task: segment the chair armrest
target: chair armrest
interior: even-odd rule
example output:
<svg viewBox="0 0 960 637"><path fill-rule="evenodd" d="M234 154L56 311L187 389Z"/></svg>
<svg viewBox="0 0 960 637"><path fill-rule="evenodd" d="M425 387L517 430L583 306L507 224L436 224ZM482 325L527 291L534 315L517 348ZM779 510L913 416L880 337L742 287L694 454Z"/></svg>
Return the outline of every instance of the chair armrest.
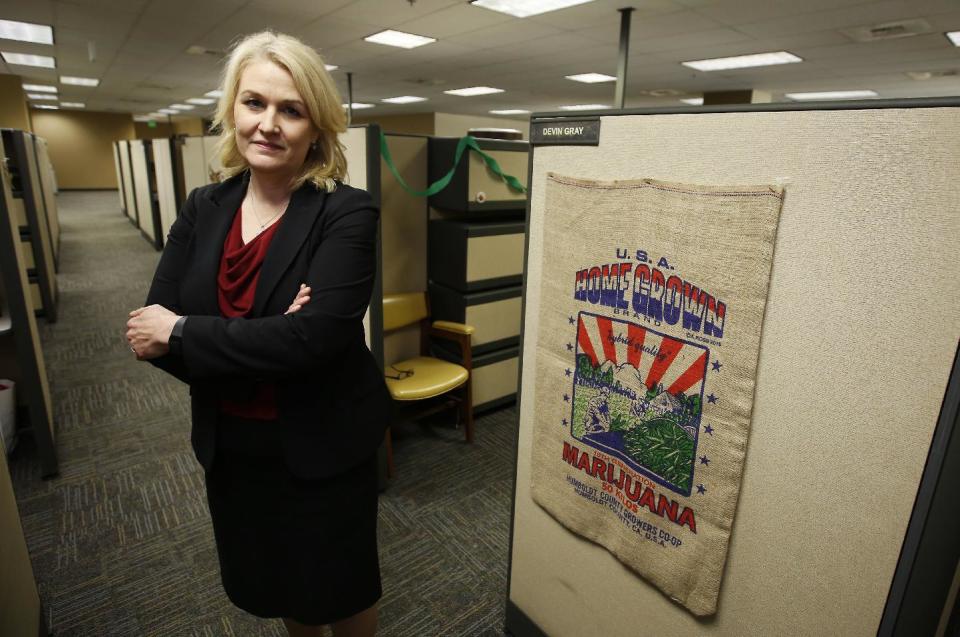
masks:
<svg viewBox="0 0 960 637"><path fill-rule="evenodd" d="M472 335L476 329L473 326L465 324L447 321L438 320L433 322L432 327L437 330L452 332L458 334Z"/></svg>
<svg viewBox="0 0 960 637"><path fill-rule="evenodd" d="M468 371L472 371L472 349L471 336L474 331L474 327L469 325L459 323L444 321L436 321L426 330L427 336L442 339L458 343L461 351L462 364Z"/></svg>

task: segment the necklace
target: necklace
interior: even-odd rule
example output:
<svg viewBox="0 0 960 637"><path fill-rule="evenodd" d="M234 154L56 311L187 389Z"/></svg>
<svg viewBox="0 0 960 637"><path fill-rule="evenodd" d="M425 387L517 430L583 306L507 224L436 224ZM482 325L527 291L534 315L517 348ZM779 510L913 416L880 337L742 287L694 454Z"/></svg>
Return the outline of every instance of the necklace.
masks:
<svg viewBox="0 0 960 637"><path fill-rule="evenodd" d="M253 213L259 226L257 231L257 235L263 232L263 231L269 223L281 215L285 210L289 201L289 196L282 204L277 212L276 212L264 221L263 221L257 210L258 206L255 201L255 198L251 192L250 202L251 204L251 210Z"/></svg>

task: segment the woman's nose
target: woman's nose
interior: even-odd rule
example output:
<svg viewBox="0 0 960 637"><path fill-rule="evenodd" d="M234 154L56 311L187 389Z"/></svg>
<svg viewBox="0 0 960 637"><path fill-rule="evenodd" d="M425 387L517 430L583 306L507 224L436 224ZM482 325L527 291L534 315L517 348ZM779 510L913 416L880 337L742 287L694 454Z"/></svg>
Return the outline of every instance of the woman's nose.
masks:
<svg viewBox="0 0 960 637"><path fill-rule="evenodd" d="M271 107L269 107L264 110L260 123L260 128L263 133L274 133L276 130L276 111Z"/></svg>

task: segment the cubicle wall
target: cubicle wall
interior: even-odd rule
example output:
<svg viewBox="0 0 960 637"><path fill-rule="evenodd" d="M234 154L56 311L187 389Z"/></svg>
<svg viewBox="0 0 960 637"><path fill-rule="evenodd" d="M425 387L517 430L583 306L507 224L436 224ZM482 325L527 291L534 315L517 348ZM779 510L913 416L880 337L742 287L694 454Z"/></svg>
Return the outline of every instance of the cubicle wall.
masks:
<svg viewBox="0 0 960 637"><path fill-rule="evenodd" d="M181 161L183 169L184 191L187 195L194 189L214 182L221 168L216 150L217 136L195 136L183 138L180 148Z"/></svg>
<svg viewBox="0 0 960 637"><path fill-rule="evenodd" d="M30 217L27 207L26 191L20 190L23 185L23 174L16 163L8 161L0 171L0 277L0 377L9 378L17 382L18 403L26 406L30 426L40 459L42 474L48 476L58 473L51 398L34 308L34 303L25 255L27 246L21 239L25 221ZM21 145L25 134L21 131L5 131L0 140L0 155L9 159L19 154L7 144Z"/></svg>
<svg viewBox="0 0 960 637"><path fill-rule="evenodd" d="M531 127L571 125L600 128L598 145L537 146L532 156L517 466L506 626L514 635L638 635L679 636L935 634L957 564L956 499L958 457L955 426L960 389L954 365L960 331L960 262L955 258L960 235L960 161L960 101L943 99L912 101L728 107L533 117ZM753 412L742 482L716 616L698 619L623 565L609 551L570 532L531 499L535 423L544 417L535 402L540 307L552 301L542 287L545 228L553 222L543 194L548 173L599 180L642 179L698 184L781 184L786 192L777 236L760 348ZM644 229L627 224L596 229L628 248L646 247ZM572 479L594 484L593 475L571 468ZM935 523L942 512L953 526ZM576 234L569 241L591 241Z"/></svg>
<svg viewBox="0 0 960 637"><path fill-rule="evenodd" d="M423 292L427 290L427 207L425 198L412 195L404 189L389 170L384 160L380 158L380 185L382 201L381 221L382 235L383 286L384 294L411 292ZM428 137L422 136L388 134L386 137L396 169L412 189L423 192L427 187L427 155ZM384 357L387 364L415 357L420 355L420 328L418 323L391 332L384 337Z"/></svg>
<svg viewBox="0 0 960 637"><path fill-rule="evenodd" d="M124 177L122 169L120 143L118 140L113 143L113 152L116 176L118 186L117 190L119 199L119 208L124 215L127 215L126 204Z"/></svg>
<svg viewBox="0 0 960 637"><path fill-rule="evenodd" d="M138 225L137 199L135 195L133 178L131 166L130 142L126 140L121 140L117 142L120 156L120 166L122 177L122 188L125 201L125 213L134 225Z"/></svg>
<svg viewBox="0 0 960 637"><path fill-rule="evenodd" d="M19 221L19 236L27 253L24 267L30 285L28 289L35 313L51 322L57 321L58 288L56 276L56 263L46 199L43 184L44 178L37 159L36 144L34 135L20 130L4 129L2 134L6 151L6 164L11 178L12 192L17 208L16 215ZM55 205L51 215L56 217Z"/></svg>
<svg viewBox="0 0 960 637"><path fill-rule="evenodd" d="M49 157L49 153L46 140L40 137L32 136L35 144L37 164L37 169L39 174L43 192L43 198L54 262L55 269L59 271L60 241L60 227L58 215L57 200L58 189L54 169Z"/></svg>
<svg viewBox="0 0 960 637"><path fill-rule="evenodd" d="M155 178L152 157L152 145L149 140L130 140L131 167L138 214L138 226L145 238L159 250L162 245L160 230L160 215L157 197L155 191Z"/></svg>
<svg viewBox="0 0 960 637"><path fill-rule="evenodd" d="M153 139L152 144L155 189L160 219L158 242L165 242L170 229L177 216L179 208L179 203L177 195L177 182L176 167L174 163L174 142L170 139Z"/></svg>

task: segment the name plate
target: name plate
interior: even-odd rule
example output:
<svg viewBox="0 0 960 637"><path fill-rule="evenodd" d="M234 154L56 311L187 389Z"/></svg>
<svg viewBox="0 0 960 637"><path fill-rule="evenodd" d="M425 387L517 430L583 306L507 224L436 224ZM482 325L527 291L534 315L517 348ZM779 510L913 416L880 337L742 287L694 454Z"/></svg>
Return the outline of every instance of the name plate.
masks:
<svg viewBox="0 0 960 637"><path fill-rule="evenodd" d="M591 118L533 122L531 125L530 140L531 145L588 145L595 146L599 145L600 125L600 117Z"/></svg>

